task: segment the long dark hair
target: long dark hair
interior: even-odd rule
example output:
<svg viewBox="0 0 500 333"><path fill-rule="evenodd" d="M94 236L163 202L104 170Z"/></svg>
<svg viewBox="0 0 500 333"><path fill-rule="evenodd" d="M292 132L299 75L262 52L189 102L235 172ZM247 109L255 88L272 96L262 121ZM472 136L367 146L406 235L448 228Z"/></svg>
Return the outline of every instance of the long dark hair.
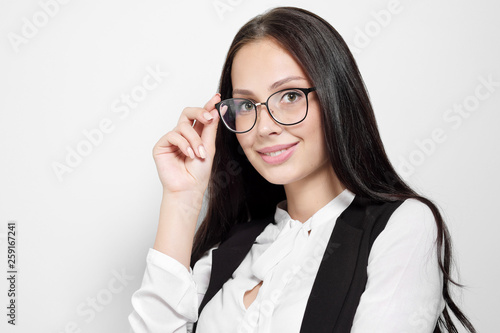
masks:
<svg viewBox="0 0 500 333"><path fill-rule="evenodd" d="M388 159L381 140L372 107L363 81L355 61L343 39L331 25L320 17L303 9L292 7L278 7L254 18L244 25L235 36L228 52L219 83L219 90L223 99L232 97L231 67L235 55L244 44L266 38L273 39L291 54L308 75L308 79L317 89L317 94L322 115L321 121L329 160L340 182L354 194L382 201L390 201L414 198L424 203L432 210L437 226L437 252L439 265L444 277L443 294L446 306L439 319L439 326L449 332L458 332L450 316L448 308L469 332L476 332L473 326L451 298L449 289L452 284L463 286L452 280L450 268L452 262L451 243L448 230L438 209L434 203L413 191L399 176ZM283 186L270 183L259 174L248 161L234 134L219 123L216 139L216 150L208 188L209 199L207 213L195 236L191 261L191 266L209 249L226 238L229 230L233 225L246 222L253 218L263 217L273 213L277 203L286 198Z"/></svg>

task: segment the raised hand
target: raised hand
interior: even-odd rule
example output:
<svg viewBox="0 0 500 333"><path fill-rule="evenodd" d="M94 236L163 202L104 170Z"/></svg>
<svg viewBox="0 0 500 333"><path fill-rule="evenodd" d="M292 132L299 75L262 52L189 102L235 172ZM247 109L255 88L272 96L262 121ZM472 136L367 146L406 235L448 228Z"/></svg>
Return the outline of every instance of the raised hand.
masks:
<svg viewBox="0 0 500 333"><path fill-rule="evenodd" d="M219 119L215 104L220 101L220 94L216 94L207 102L203 108L197 107L187 107L182 111L176 127L164 135L156 144L153 149L153 155L161 183L165 193L197 192L202 195L207 187L215 151L215 140Z"/></svg>

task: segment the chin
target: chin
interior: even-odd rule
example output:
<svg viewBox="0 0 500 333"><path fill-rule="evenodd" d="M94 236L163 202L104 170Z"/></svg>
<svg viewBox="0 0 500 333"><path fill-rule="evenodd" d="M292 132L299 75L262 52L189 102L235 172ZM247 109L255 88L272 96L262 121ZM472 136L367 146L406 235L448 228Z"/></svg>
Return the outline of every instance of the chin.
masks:
<svg viewBox="0 0 500 333"><path fill-rule="evenodd" d="M270 183L277 185L285 185L293 182L301 178L297 173L300 167L296 165L293 160L288 160L281 164L273 165L268 164L262 160L260 154L255 152L251 156L253 157L248 159L250 163L259 174Z"/></svg>
<svg viewBox="0 0 500 333"><path fill-rule="evenodd" d="M292 170L289 171L285 169L278 166L275 166L270 169L269 170L269 166L261 166L261 169L257 168L256 169L259 174L270 183L277 185L285 185L293 182L297 180L297 177Z"/></svg>

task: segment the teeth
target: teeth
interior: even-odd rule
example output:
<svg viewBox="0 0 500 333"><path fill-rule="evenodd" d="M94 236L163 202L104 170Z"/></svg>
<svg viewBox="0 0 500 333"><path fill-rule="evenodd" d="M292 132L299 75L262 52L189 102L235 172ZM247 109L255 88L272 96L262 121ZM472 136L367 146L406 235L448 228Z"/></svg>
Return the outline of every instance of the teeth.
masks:
<svg viewBox="0 0 500 333"><path fill-rule="evenodd" d="M264 153L265 155L270 156L275 156L279 155L287 149L283 149L275 152L268 153Z"/></svg>

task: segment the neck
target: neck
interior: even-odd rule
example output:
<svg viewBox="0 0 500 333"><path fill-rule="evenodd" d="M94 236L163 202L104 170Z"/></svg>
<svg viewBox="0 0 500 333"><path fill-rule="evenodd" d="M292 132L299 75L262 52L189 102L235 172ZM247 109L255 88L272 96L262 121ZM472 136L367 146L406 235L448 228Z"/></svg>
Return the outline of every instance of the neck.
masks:
<svg viewBox="0 0 500 333"><path fill-rule="evenodd" d="M324 167L318 169L315 173L293 183L284 185L287 201L287 211L291 218L303 222L307 221L311 216L341 193L346 188L338 179L329 162L325 161Z"/></svg>

